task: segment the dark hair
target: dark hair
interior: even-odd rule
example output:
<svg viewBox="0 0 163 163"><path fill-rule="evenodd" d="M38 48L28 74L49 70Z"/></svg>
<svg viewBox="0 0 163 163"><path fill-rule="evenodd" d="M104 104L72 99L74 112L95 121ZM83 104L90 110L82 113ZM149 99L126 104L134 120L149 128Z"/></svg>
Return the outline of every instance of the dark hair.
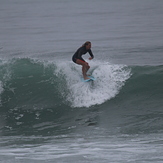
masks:
<svg viewBox="0 0 163 163"><path fill-rule="evenodd" d="M91 43L90 41L87 41L81 46L84 47Z"/></svg>

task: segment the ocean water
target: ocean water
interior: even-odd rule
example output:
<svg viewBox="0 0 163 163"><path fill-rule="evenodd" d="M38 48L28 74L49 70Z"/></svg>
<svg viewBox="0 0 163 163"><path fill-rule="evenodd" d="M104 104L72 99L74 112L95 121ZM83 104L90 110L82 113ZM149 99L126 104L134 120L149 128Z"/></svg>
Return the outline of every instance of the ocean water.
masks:
<svg viewBox="0 0 163 163"><path fill-rule="evenodd" d="M157 0L91 0L87 1L75 0L27 0L9 0L1 1L0 10L0 163L73 163L151 163L159 163L163 162L163 99L163 46L162 42L163 38L163 1ZM84 59L88 61L91 67L89 71L96 79L96 81L84 83L81 80L82 75L81 70L81 66L74 64L71 60L73 53L86 41L92 41L92 48L95 58L90 61L88 60L89 54L84 55Z"/></svg>

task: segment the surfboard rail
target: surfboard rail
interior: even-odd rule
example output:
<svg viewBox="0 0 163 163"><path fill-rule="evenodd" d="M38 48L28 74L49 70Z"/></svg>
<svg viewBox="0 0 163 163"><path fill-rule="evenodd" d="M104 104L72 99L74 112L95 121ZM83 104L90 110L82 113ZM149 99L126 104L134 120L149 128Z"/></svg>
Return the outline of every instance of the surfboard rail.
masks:
<svg viewBox="0 0 163 163"><path fill-rule="evenodd" d="M89 76L89 79L84 80L84 78L81 78L82 82L83 82L95 81L96 80L93 76Z"/></svg>

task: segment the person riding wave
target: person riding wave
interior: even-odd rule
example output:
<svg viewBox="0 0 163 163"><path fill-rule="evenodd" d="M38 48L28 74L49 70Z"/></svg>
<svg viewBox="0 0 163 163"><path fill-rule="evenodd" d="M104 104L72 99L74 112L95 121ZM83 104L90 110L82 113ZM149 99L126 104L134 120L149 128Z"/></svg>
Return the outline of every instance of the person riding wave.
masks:
<svg viewBox="0 0 163 163"><path fill-rule="evenodd" d="M88 75L86 74L90 67L88 63L82 58L82 55L86 54L87 52L91 55L90 56L89 60L91 60L95 57L94 56L91 50L91 43L92 42L88 41L86 42L82 45L83 46L79 48L75 53L72 58L72 60L73 62L82 66L82 71L84 80L90 79Z"/></svg>

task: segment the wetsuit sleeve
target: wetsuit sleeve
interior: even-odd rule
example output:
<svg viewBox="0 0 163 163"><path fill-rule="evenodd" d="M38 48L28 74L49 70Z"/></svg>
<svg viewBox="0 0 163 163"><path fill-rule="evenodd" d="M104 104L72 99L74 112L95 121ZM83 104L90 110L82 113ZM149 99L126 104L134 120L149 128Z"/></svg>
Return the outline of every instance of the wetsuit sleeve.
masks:
<svg viewBox="0 0 163 163"><path fill-rule="evenodd" d="M94 56L90 48L89 51L88 51L91 57L94 58Z"/></svg>

